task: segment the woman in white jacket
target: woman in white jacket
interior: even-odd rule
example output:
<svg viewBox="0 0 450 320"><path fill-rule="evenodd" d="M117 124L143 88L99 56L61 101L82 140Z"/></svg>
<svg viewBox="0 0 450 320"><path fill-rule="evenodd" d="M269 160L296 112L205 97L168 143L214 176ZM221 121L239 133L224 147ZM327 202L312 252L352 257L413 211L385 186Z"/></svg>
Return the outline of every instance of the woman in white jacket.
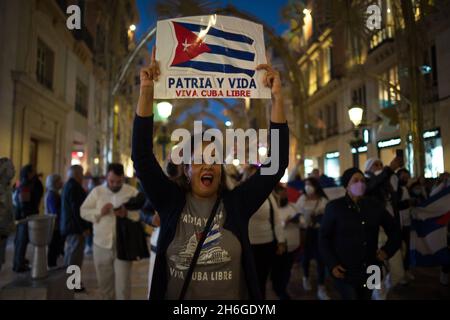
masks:
<svg viewBox="0 0 450 320"><path fill-rule="evenodd" d="M303 266L304 275L303 278L303 286L306 292L311 290L311 284L309 276L309 271L310 261L315 258L317 266L318 288L317 296L321 300L328 300L330 299L325 288L325 267L319 252L319 245L318 240L320 221L324 213L328 200L326 195L318 182L315 178L307 178L305 181L305 192L298 200L296 204L298 211L303 216L306 231L304 247Z"/></svg>
<svg viewBox="0 0 450 320"><path fill-rule="evenodd" d="M285 252L285 242L282 223L279 215L276 198L271 194L251 218L249 222L249 238L251 245L257 272L261 292L264 300L266 296L266 283L271 270L275 255ZM251 165L245 171L246 179L256 172L257 166Z"/></svg>

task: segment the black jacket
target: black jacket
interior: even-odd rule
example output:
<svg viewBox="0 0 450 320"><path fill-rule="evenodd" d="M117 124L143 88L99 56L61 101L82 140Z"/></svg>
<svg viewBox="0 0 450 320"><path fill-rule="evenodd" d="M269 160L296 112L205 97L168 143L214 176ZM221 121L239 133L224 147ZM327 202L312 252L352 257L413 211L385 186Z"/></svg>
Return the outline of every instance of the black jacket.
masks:
<svg viewBox="0 0 450 320"><path fill-rule="evenodd" d="M133 132L132 158L137 175L145 192L155 209L160 215L161 225L150 295L150 299L165 299L168 280L166 254L166 250L174 238L178 221L186 201L186 195L184 191L164 174L153 153L153 117L143 117L135 116ZM265 201L281 178L288 164L289 133L287 124L281 124L271 123L271 129L279 129L279 169L275 175L261 175L259 170L245 182L231 191L223 192L222 197L226 212L226 217L224 228L230 230L240 241L242 248L242 263L250 299L262 299L258 283L256 270L248 236L248 223L251 216Z"/></svg>
<svg viewBox="0 0 450 320"><path fill-rule="evenodd" d="M366 270L369 265L379 265L380 263L376 258L376 253L378 249L378 242L379 226L383 227L389 239L382 249L391 257L400 247L401 240L399 227L390 213L378 202L372 198L365 197L356 205L347 194L346 196L330 201L326 207L322 220L319 237L319 245L321 254L324 261L330 270L340 264L346 271L345 280L350 283L359 285L365 283L368 276Z"/></svg>
<svg viewBox="0 0 450 320"><path fill-rule="evenodd" d="M30 180L21 177L21 180L19 187L14 191L14 202L16 205L15 212L16 220L23 219L32 215L39 214L39 209L43 194L43 186L38 176L35 176ZM24 174L21 171L21 176Z"/></svg>
<svg viewBox="0 0 450 320"><path fill-rule="evenodd" d="M396 222L400 225L400 218L399 214L400 210L403 210L409 208L409 201L401 201L401 195L399 191L395 191L391 183L391 178L395 173L390 167L386 166L379 175L375 175L371 172L367 178L367 186L366 195L371 197L381 203L386 207L388 202L391 204ZM399 185L397 190L401 189Z"/></svg>
<svg viewBox="0 0 450 320"><path fill-rule="evenodd" d="M81 234L90 227L87 222L81 218L80 213L80 208L85 199L87 195L85 191L82 187L75 179L71 178L65 184L62 193L62 205L61 210L60 229L61 235L65 236L71 234Z"/></svg>

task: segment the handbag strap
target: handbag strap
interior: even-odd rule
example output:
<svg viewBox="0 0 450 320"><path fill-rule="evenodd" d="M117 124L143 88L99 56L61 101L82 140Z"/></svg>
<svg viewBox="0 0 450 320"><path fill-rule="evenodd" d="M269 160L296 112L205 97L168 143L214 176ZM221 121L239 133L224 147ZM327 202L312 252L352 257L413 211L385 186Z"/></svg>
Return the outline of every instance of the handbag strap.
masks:
<svg viewBox="0 0 450 320"><path fill-rule="evenodd" d="M196 248L194 255L192 259L185 279L183 285L182 289L180 293L179 300L183 300L186 294L188 287L190 283L193 272L201 251L203 244L206 239L208 233L213 220L216 215L217 210L220 203L220 197L218 197L213 207L205 227L201 235Z"/></svg>
<svg viewBox="0 0 450 320"><path fill-rule="evenodd" d="M274 213L274 210L272 202L269 195L268 200L270 208L270 218L271 228L273 236L274 242L278 242L275 231Z"/></svg>

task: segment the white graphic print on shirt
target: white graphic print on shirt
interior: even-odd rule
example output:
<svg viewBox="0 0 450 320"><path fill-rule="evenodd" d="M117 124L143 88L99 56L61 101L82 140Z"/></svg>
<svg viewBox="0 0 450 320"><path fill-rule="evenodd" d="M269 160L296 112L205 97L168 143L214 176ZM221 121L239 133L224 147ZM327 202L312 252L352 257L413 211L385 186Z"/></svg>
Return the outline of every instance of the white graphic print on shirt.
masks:
<svg viewBox="0 0 450 320"><path fill-rule="evenodd" d="M219 245L222 238L222 234L219 222L223 217L223 213L221 211L214 224L208 233L201 250L197 263L197 265L209 265L229 262L231 259L230 254ZM187 270L189 267L201 236L201 232L194 232L180 252L178 254L170 256L170 260L174 262L177 269L182 270ZM183 215L183 222L188 220L187 215ZM192 221L196 219L189 219Z"/></svg>

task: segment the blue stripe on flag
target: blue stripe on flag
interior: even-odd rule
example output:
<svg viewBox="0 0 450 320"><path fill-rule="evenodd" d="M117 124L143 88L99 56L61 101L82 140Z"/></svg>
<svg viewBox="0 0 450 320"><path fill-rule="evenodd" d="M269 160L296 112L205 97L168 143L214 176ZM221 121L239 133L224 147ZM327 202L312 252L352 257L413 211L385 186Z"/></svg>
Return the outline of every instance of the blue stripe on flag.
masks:
<svg viewBox="0 0 450 320"><path fill-rule="evenodd" d="M450 194L450 186L445 188L438 193L428 198L424 201L419 204L418 207L425 207L437 200L441 198Z"/></svg>
<svg viewBox="0 0 450 320"><path fill-rule="evenodd" d="M412 266L419 266L430 267L435 266L450 265L450 250L446 247L441 249L433 254L426 255L422 255L422 254L415 250L410 250L410 262Z"/></svg>
<svg viewBox="0 0 450 320"><path fill-rule="evenodd" d="M250 52L232 49L216 45L207 44L207 46L212 50L208 53L213 54L224 55L229 57L238 59L242 60L253 61L255 57L255 54Z"/></svg>
<svg viewBox="0 0 450 320"><path fill-rule="evenodd" d="M252 77L256 71L252 70L244 69L227 64L221 64L208 62L198 61L191 61L193 60L174 65L177 67L189 67L197 70L204 71L216 72L229 73L242 73Z"/></svg>
<svg viewBox="0 0 450 320"><path fill-rule="evenodd" d="M411 229L416 231L418 238L422 238L434 231L441 228L446 228L446 225L442 225L437 223L437 220L443 216L438 216L440 217L436 217L424 220L420 220L412 219L411 224Z"/></svg>
<svg viewBox="0 0 450 320"><path fill-rule="evenodd" d="M210 27L208 31L208 34L216 37L225 38L223 39L229 40L251 44L253 44L254 40L247 36L240 34L233 33L224 31ZM200 32L200 30L203 30L209 28L206 26L198 25L184 22L180 22L176 21L176 22L192 32Z"/></svg>

